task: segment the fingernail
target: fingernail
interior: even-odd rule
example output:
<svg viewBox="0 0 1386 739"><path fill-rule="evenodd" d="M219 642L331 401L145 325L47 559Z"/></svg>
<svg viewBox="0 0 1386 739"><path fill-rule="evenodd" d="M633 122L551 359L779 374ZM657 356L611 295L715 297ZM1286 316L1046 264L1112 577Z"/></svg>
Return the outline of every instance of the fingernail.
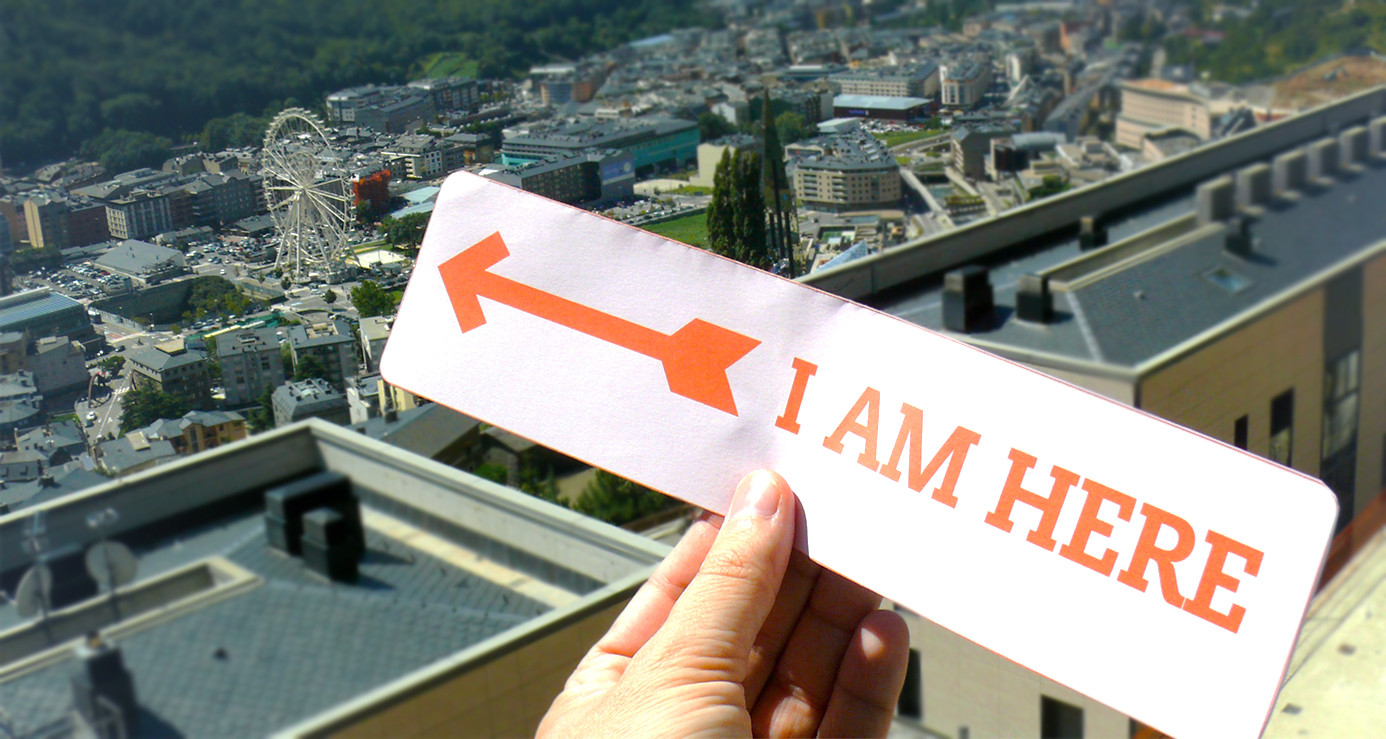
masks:
<svg viewBox="0 0 1386 739"><path fill-rule="evenodd" d="M767 518L774 516L779 509L779 495L774 477L768 472L761 470L750 473L742 479L737 488L732 505L732 514L748 513Z"/></svg>

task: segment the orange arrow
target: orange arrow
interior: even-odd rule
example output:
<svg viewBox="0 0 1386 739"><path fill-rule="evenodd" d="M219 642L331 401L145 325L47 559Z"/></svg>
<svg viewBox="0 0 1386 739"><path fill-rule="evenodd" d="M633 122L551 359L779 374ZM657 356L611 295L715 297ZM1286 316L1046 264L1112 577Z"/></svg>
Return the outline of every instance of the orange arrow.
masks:
<svg viewBox="0 0 1386 739"><path fill-rule="evenodd" d="M699 319L694 319L673 334L668 335L487 271L490 267L510 254L498 231L441 264L439 270L462 331L467 332L486 323L478 297L484 297L657 360L663 364L669 389L675 393L733 415L737 413L726 370L757 346L759 341Z"/></svg>

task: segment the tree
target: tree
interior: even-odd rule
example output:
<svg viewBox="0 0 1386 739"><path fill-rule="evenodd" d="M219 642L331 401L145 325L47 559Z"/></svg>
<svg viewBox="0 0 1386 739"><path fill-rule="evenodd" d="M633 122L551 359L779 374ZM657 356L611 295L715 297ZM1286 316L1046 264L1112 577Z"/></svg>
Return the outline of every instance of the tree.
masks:
<svg viewBox="0 0 1386 739"><path fill-rule="evenodd" d="M361 318L392 314L395 309L396 301L394 296L386 291L373 281L365 280L357 287L352 289L350 297L353 305Z"/></svg>
<svg viewBox="0 0 1386 739"><path fill-rule="evenodd" d="M794 209L784 164L781 128L791 135L800 133L794 129L807 127L802 118L797 113L785 112L775 121L775 125L767 125L763 141L763 174L765 193L768 202L769 236L767 249L771 263L783 259L791 277L795 275L791 234L791 220ZM763 120L769 121L773 107L767 90L762 101Z"/></svg>
<svg viewBox="0 0 1386 739"><path fill-rule="evenodd" d="M431 213L413 213L398 219L387 217L381 221L380 230L385 236L387 243L397 246L416 247L420 244L424 236Z"/></svg>
<svg viewBox="0 0 1386 739"><path fill-rule="evenodd" d="M697 121L699 126L700 140L704 142L718 139L736 132L735 126L719 115L710 111L706 111L698 115Z"/></svg>
<svg viewBox="0 0 1386 739"><path fill-rule="evenodd" d="M281 278L280 285L282 290L286 292L292 288L292 282L290 278L286 276Z"/></svg>
<svg viewBox="0 0 1386 739"><path fill-rule="evenodd" d="M620 526L664 510L677 502L661 494L603 470L597 470L594 478L590 481L576 501L571 504L572 509L611 524Z"/></svg>
<svg viewBox="0 0 1386 739"><path fill-rule="evenodd" d="M324 302L328 305L332 305L337 301L338 297L337 293L333 290L329 288L326 291L324 295Z"/></svg>
<svg viewBox="0 0 1386 739"><path fill-rule="evenodd" d="M143 167L159 167L169 157L173 145L171 140L150 133L106 128L103 132L82 145L80 152L84 157L98 161L111 173L119 173Z"/></svg>
<svg viewBox="0 0 1386 739"><path fill-rule="evenodd" d="M109 374L114 375L119 373L123 368L126 362L126 358L119 355L112 355L103 358L97 362L97 367Z"/></svg>
<svg viewBox="0 0 1386 739"><path fill-rule="evenodd" d="M142 428L160 419L179 419L189 411L187 403L181 398L162 391L155 386L146 384L132 389L123 396L121 432L123 434Z"/></svg>
<svg viewBox="0 0 1386 739"><path fill-rule="evenodd" d="M267 384L257 400L257 406L249 411L247 421L257 432L274 428L273 403L272 399L273 393L273 387Z"/></svg>
<svg viewBox="0 0 1386 739"><path fill-rule="evenodd" d="M709 250L762 269L767 269L774 264L766 248L766 210L761 188L761 157L753 152L734 151L727 149L714 174L713 194L707 213Z"/></svg>
<svg viewBox="0 0 1386 739"><path fill-rule="evenodd" d="M315 378L320 379L327 380L328 373L321 360L314 356L304 354L296 364L293 379L296 381L302 381Z"/></svg>
<svg viewBox="0 0 1386 739"><path fill-rule="evenodd" d="M791 144L806 138L813 132L806 120L800 113L793 111L786 111L774 119L774 129L780 146Z"/></svg>
<svg viewBox="0 0 1386 739"><path fill-rule="evenodd" d="M709 250L723 255L730 254L734 238L733 228L736 194L733 178L734 171L733 157L735 150L727 146L715 169L713 191L706 214Z"/></svg>

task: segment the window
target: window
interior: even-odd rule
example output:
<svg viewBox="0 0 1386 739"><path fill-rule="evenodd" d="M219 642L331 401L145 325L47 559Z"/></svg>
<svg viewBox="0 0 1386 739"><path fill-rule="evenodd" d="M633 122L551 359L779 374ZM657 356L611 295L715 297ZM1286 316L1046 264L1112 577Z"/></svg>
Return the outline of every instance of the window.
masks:
<svg viewBox="0 0 1386 739"><path fill-rule="evenodd" d="M1083 709L1043 695L1041 695L1041 739L1083 739Z"/></svg>
<svg viewBox="0 0 1386 739"><path fill-rule="evenodd" d="M1325 459L1355 443L1358 415L1358 398L1360 362L1360 351L1354 350L1327 367L1325 372L1324 393L1323 455Z"/></svg>
<svg viewBox="0 0 1386 739"><path fill-rule="evenodd" d="M1271 417L1269 457L1272 461L1288 466L1292 464L1292 455L1294 390L1290 389L1275 397L1271 404Z"/></svg>
<svg viewBox="0 0 1386 739"><path fill-rule="evenodd" d="M1244 415L1235 420L1234 426L1233 445L1240 449L1246 450L1248 447L1248 416Z"/></svg>
<svg viewBox="0 0 1386 739"><path fill-rule="evenodd" d="M920 655L918 650L911 648L908 655L907 670L903 687L897 704L898 712L900 716L920 721L923 719L923 700Z"/></svg>

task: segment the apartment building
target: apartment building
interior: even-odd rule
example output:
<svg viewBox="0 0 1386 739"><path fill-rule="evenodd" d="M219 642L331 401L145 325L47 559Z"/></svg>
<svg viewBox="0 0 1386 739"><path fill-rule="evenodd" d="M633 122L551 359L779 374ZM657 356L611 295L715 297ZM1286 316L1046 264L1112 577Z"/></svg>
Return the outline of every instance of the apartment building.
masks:
<svg viewBox="0 0 1386 739"><path fill-rule="evenodd" d="M1189 92L1188 86L1157 79L1145 79L1121 83L1121 110L1117 119L1115 142L1120 146L1139 150L1144 148L1144 140L1147 135L1173 129L1183 130L1206 142L1212 136L1211 121L1207 101Z"/></svg>
<svg viewBox="0 0 1386 739"><path fill-rule="evenodd" d="M898 207L902 187L898 164L883 144L857 126L838 134L813 138L785 147L786 164L795 196L802 207L839 211Z"/></svg>
<svg viewBox="0 0 1386 739"><path fill-rule="evenodd" d="M275 328L245 329L219 335L216 340L216 350L222 369L222 382L225 392L225 403L231 407L242 407L256 403L266 388L273 388L282 384L286 379L279 339Z"/></svg>
<svg viewBox="0 0 1386 739"><path fill-rule="evenodd" d="M958 108L970 108L976 106L990 87L992 82L992 74L989 62L967 60L945 64L940 69L940 87L941 105Z"/></svg>
<svg viewBox="0 0 1386 739"><path fill-rule="evenodd" d="M207 371L207 359L204 351L178 346L162 345L162 347L141 347L126 353L133 387L153 387L158 390L180 398L194 409L208 408L211 402L210 381Z"/></svg>
<svg viewBox="0 0 1386 739"><path fill-rule="evenodd" d="M852 95L902 97L932 97L940 93L940 68L936 63L926 62L918 65L884 67L873 69L855 70L834 75L830 79L840 87L841 94Z"/></svg>
<svg viewBox="0 0 1386 739"><path fill-rule="evenodd" d="M354 332L348 323L338 320L307 325L298 325L290 327L287 338L296 368L308 357L312 357L321 364L326 374L326 381L339 390L344 389L344 379L357 374L357 364Z"/></svg>

